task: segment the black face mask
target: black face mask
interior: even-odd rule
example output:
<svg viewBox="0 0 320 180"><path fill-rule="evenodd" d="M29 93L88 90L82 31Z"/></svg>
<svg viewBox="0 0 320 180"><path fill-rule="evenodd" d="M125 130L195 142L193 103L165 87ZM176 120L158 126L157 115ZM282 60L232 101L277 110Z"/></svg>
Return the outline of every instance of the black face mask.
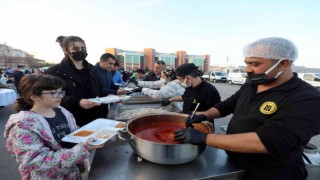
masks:
<svg viewBox="0 0 320 180"><path fill-rule="evenodd" d="M259 74L254 74L253 72L249 72L248 74L247 72L248 78L248 79L251 83L252 86L255 86L265 84L269 84L277 80L278 79L274 78L268 79L267 75L265 73Z"/></svg>
<svg viewBox="0 0 320 180"><path fill-rule="evenodd" d="M282 60L279 60L277 63L270 68L264 73L260 74L255 74L252 72L247 73L248 79L251 83L252 86L263 85L272 83L276 81L278 76L280 76L282 73L282 71L278 72L278 74L274 77L270 79L268 79L267 74L271 72Z"/></svg>
<svg viewBox="0 0 320 180"><path fill-rule="evenodd" d="M70 53L71 56L74 60L79 61L85 60L85 58L86 58L88 54L84 51L78 51Z"/></svg>

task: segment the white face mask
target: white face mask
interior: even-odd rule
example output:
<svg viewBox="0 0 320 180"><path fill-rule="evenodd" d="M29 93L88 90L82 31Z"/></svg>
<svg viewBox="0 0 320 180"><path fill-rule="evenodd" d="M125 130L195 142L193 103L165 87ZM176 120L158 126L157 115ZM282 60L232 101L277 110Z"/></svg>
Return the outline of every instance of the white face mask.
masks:
<svg viewBox="0 0 320 180"><path fill-rule="evenodd" d="M182 81L181 85L186 88L191 87L191 80L188 86L186 83L186 77L183 82Z"/></svg>

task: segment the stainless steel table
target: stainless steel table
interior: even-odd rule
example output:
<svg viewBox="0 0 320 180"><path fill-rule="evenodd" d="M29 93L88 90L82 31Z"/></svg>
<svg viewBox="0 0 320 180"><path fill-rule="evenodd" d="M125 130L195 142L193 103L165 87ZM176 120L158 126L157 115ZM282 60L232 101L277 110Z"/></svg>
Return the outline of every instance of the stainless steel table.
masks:
<svg viewBox="0 0 320 180"><path fill-rule="evenodd" d="M133 151L128 143L118 138L118 136L115 136L108 141L103 149L97 150L91 168L89 175L89 179L106 179L115 180L119 179L146 180L155 180L159 179L168 180L172 179L176 180L183 179L185 180L190 179L240 179L245 174L245 170L244 170L229 160L225 152L221 150L209 147L206 149L204 153L195 160L181 165L164 165L153 163L143 159L139 159Z"/></svg>
<svg viewBox="0 0 320 180"><path fill-rule="evenodd" d="M159 180L157 179L166 180L177 180L181 179L185 180L192 179L240 179L245 174L245 170L241 168L228 159L228 157L225 151L209 147L205 151L204 153L195 160L181 165L164 165L153 163L143 159L139 159L130 146L128 142L122 140L117 136L115 136L107 142L104 148L98 149L95 155L88 178L94 180L101 179L120 180L124 179L137 180ZM118 103L113 103L109 109L108 118L114 119L116 107L122 104Z"/></svg>

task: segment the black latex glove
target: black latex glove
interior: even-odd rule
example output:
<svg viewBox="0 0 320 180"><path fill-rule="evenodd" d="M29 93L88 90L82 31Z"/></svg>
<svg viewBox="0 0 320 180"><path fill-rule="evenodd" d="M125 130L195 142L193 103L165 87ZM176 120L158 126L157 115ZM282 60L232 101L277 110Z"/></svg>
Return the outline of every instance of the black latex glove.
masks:
<svg viewBox="0 0 320 180"><path fill-rule="evenodd" d="M133 83L137 86L138 85L138 81L133 77L129 79L129 82Z"/></svg>
<svg viewBox="0 0 320 180"><path fill-rule="evenodd" d="M164 98L163 98L161 102L161 105L163 106L167 106L172 102L168 100L170 99Z"/></svg>
<svg viewBox="0 0 320 180"><path fill-rule="evenodd" d="M199 123L208 119L207 118L205 115L201 114L202 115L194 115L192 119L190 119L191 117L191 115L189 116L185 119L185 123L186 127L193 127L192 124L195 123Z"/></svg>
<svg viewBox="0 0 320 180"><path fill-rule="evenodd" d="M141 92L143 87L139 87L137 88L136 88L132 91L135 92Z"/></svg>
<svg viewBox="0 0 320 180"><path fill-rule="evenodd" d="M188 143L198 145L206 145L207 134L205 134L200 131L196 129L190 128L185 128L178 130L174 132L174 140L179 142L182 143Z"/></svg>

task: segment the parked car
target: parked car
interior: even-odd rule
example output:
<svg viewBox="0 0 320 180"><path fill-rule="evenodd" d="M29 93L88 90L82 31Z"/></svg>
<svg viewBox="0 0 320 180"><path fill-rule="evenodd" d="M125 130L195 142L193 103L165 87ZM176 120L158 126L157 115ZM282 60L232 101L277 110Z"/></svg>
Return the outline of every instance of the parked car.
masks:
<svg viewBox="0 0 320 180"><path fill-rule="evenodd" d="M245 83L247 79L247 74L245 73L228 73L227 79L229 84L241 84L241 85Z"/></svg>
<svg viewBox="0 0 320 180"><path fill-rule="evenodd" d="M216 71L211 71L204 73L204 75L202 77L203 79L211 81L215 83L218 82L223 82L223 83L227 82L227 80L226 76L224 72Z"/></svg>
<svg viewBox="0 0 320 180"><path fill-rule="evenodd" d="M318 88L320 88L320 73L298 73L298 77L310 84Z"/></svg>

